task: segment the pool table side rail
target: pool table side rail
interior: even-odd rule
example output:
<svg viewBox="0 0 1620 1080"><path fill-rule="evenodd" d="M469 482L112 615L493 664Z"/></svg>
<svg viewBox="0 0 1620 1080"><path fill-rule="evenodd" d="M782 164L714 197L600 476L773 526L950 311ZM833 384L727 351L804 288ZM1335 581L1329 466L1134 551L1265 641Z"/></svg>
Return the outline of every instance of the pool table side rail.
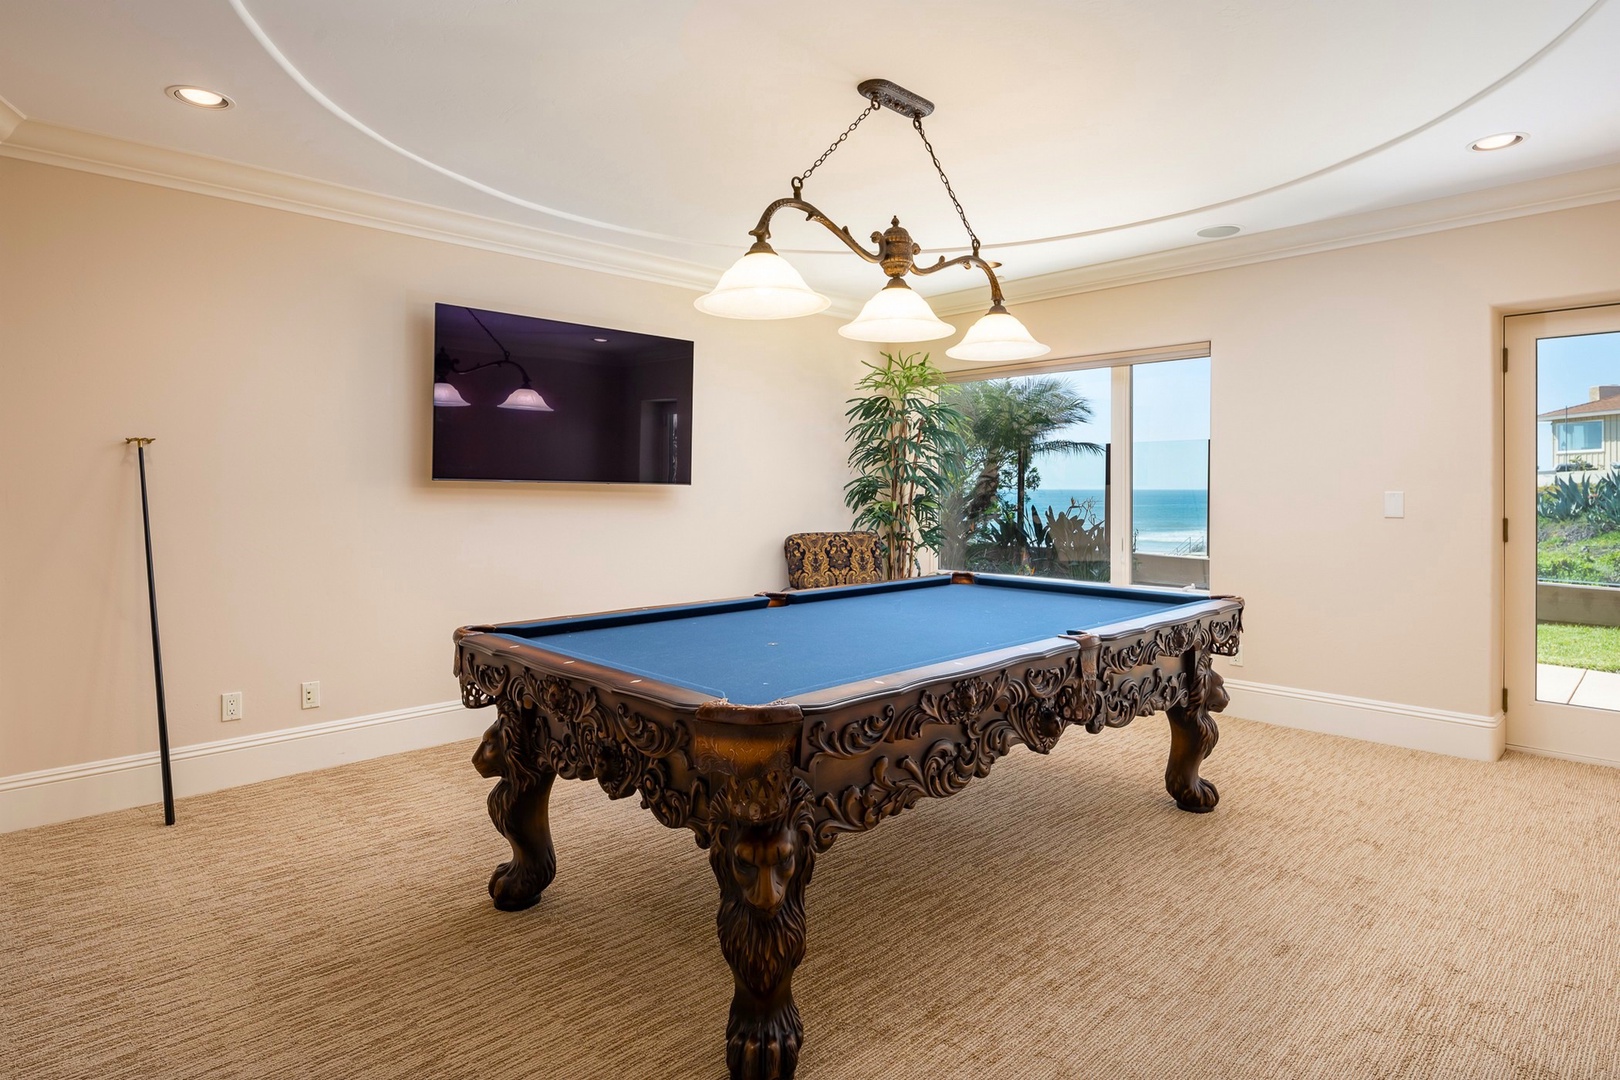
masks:
<svg viewBox="0 0 1620 1080"><path fill-rule="evenodd" d="M505 635L503 626L465 626L454 632L455 658L453 673L462 683L465 692L470 678L476 688L492 661L504 667L512 664L539 673L569 679L604 688L621 696L640 700L649 707L672 714L694 715L699 708L716 700L713 695L533 645L522 644Z"/></svg>
<svg viewBox="0 0 1620 1080"><path fill-rule="evenodd" d="M1021 664L1047 662L1071 652L1096 656L1096 669L1117 679L1125 672L1198 647L1211 655L1235 655L1241 627L1242 599L1224 595L1195 596L1148 619L1134 619L830 687L797 695L793 702L735 705L711 694L510 639L511 629L558 624L577 626L609 617L622 617L626 622L653 612L663 619L777 603L776 594L767 594L702 604L630 609L591 617L472 626L456 629L454 673L462 683L464 703L473 708L490 704L487 691L480 693L478 671L489 673L489 664L475 662L474 657L511 661L530 671L598 687L637 705L666 724L697 717L732 725L794 725L807 716L857 711L874 699L908 697L932 687L977 678ZM921 588L992 576L958 573L883 585L922 583ZM882 586L848 586L812 591L819 594L859 595ZM1180 592L1158 589L1169 598L1180 598ZM1095 709L1071 722L1088 722ZM1151 698L1156 703L1166 699L1162 691ZM788 597L810 598L803 592Z"/></svg>
<svg viewBox="0 0 1620 1080"><path fill-rule="evenodd" d="M706 706L726 704L721 696L512 639L516 636L542 642L546 636L652 621L662 621L899 591L958 585L1069 591L1088 596L1135 598L1145 593L1167 601L1167 606L1156 616L1065 633L1012 646L794 695L792 704L807 713L854 706L875 697L907 692L942 679L966 677L1023 659L1044 660L1086 636L1108 641L1225 611L1234 603L1241 609L1240 598L1162 588L1064 581L957 571L898 581L794 591L772 591L708 602L648 606L548 619L468 626L455 631L456 653L455 675L462 675L462 642L493 634L468 646L487 655L506 655L559 676L571 675L612 688L618 694L643 700L651 707L687 716ZM729 708L733 723L793 723L799 717L773 703Z"/></svg>
<svg viewBox="0 0 1620 1080"><path fill-rule="evenodd" d="M519 643L486 627L468 627L455 631L456 657L453 673L466 685L469 678L477 688L479 672L487 670L492 662L506 666L513 663L529 671L588 684L637 702L645 709L673 723L695 717L736 724L799 724L805 715L858 707L874 699L907 695L935 685L978 676L1020 664L1043 662L1090 647L1094 653L1097 640L1090 634L1058 635L1022 644L797 695L794 700L759 704L736 704L704 692L536 646Z"/></svg>

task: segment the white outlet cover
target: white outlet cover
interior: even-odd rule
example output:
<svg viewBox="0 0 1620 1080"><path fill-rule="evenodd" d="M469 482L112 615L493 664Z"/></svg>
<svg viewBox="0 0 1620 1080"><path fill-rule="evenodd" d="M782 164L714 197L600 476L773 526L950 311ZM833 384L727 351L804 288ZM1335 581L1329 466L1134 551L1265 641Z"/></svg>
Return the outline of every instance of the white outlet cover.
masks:
<svg viewBox="0 0 1620 1080"><path fill-rule="evenodd" d="M320 683L315 681L301 683L301 709L312 709L320 706Z"/></svg>
<svg viewBox="0 0 1620 1080"><path fill-rule="evenodd" d="M243 692L238 691L221 694L221 722L228 722L238 721L242 719L244 714Z"/></svg>
<svg viewBox="0 0 1620 1080"><path fill-rule="evenodd" d="M1384 518L1404 518L1404 491L1385 491L1384 496Z"/></svg>

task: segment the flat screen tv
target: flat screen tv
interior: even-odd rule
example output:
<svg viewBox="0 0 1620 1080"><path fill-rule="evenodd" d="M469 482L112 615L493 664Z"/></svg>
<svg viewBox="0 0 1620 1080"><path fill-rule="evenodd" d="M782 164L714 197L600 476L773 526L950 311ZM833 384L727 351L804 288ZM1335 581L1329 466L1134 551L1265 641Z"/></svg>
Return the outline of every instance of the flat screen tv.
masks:
<svg viewBox="0 0 1620 1080"><path fill-rule="evenodd" d="M434 479L560 482L690 484L693 369L693 342L438 303L435 316L432 470Z"/></svg>

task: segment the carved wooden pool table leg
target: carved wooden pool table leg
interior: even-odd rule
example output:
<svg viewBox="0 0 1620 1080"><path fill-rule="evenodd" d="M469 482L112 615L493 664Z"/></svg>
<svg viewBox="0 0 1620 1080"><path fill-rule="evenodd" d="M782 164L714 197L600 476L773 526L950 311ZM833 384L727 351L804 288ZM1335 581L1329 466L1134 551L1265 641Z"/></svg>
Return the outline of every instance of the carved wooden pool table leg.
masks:
<svg viewBox="0 0 1620 1080"><path fill-rule="evenodd" d="M1171 746L1165 777L1167 789L1183 811L1203 813L1214 809L1220 797L1215 785L1199 775L1200 765L1217 744L1219 732L1212 713L1223 710L1228 700L1222 677L1209 667L1208 656L1195 650L1187 653L1183 660L1184 670L1190 681L1188 698L1184 704L1167 709L1171 732Z"/></svg>
<svg viewBox="0 0 1620 1080"><path fill-rule="evenodd" d="M733 972L735 988L727 1026L726 1058L731 1080L792 1080L804 1031L791 991L792 973L804 957L806 937L805 890L811 877L815 855L811 832L813 814L807 786L799 779L787 780L780 774L728 782L710 806L713 831L709 857L721 891L717 925L721 949Z"/></svg>
<svg viewBox="0 0 1620 1080"><path fill-rule="evenodd" d="M490 878L488 889L496 908L513 912L533 906L554 878L556 866L555 854L550 834L548 804L555 773L513 747L523 730L517 709L502 702L500 719L487 730L472 760L480 775L500 778L488 797L488 812L497 829L510 843L513 858L498 865Z"/></svg>

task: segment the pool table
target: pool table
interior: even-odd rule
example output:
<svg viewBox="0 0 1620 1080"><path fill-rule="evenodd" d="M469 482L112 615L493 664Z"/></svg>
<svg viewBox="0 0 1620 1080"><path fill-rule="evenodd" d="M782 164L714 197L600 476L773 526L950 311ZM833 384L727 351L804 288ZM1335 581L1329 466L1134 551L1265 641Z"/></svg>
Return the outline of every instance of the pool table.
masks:
<svg viewBox="0 0 1620 1080"><path fill-rule="evenodd" d="M1046 754L1070 725L1096 733L1163 710L1170 724L1166 789L1183 811L1212 811L1219 795L1198 770L1218 738L1212 714L1227 703L1212 657L1237 652L1243 605L1237 597L959 572L908 580L527 622L463 627L455 632L455 669L467 707L496 706L497 714L473 759L482 776L498 779L488 798L489 814L513 852L488 882L496 908L515 911L535 904L556 873L546 805L554 778L595 779L613 799L635 795L666 827L692 829L719 883L720 947L735 976L725 1056L732 1078L786 1080L794 1075L804 1030L789 985L805 949L805 892L816 862L842 834L865 831L927 798L950 796L987 773L1016 743Z"/></svg>

